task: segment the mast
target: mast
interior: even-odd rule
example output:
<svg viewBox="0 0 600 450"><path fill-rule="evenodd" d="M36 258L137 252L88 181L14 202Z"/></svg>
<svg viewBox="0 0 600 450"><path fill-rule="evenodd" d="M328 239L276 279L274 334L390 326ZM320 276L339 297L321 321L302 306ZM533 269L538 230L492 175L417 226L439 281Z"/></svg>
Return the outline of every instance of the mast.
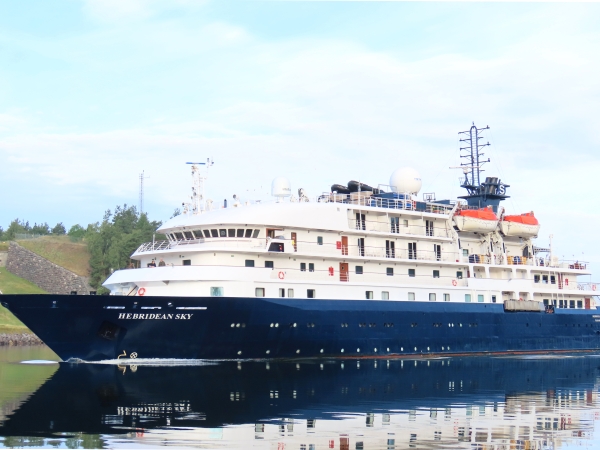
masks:
<svg viewBox="0 0 600 450"><path fill-rule="evenodd" d="M467 190L468 195L458 198L466 199L469 207L475 208L492 207L493 211L498 213L499 202L509 197L506 194L506 189L509 185L502 183L498 177L486 177L484 182L481 182L481 178L482 166L486 163L491 161L488 157L487 161L483 158L485 154L481 151L484 147L490 146L489 142L481 145L480 140L484 138L480 135L484 130L488 130L489 126L482 128L476 128L474 122L468 131L458 132L461 137L460 142L466 145L460 148L461 167L465 176L461 181L461 186ZM462 159L467 160L462 163Z"/></svg>
<svg viewBox="0 0 600 450"><path fill-rule="evenodd" d="M208 157L206 162L187 162L186 164L191 165L192 179L192 189L191 202L183 204L184 208L183 214L186 214L190 212L195 215L201 213L206 210L205 195L205 182L207 179L208 169L215 163ZM198 166L206 166L207 176L201 174L200 167Z"/></svg>

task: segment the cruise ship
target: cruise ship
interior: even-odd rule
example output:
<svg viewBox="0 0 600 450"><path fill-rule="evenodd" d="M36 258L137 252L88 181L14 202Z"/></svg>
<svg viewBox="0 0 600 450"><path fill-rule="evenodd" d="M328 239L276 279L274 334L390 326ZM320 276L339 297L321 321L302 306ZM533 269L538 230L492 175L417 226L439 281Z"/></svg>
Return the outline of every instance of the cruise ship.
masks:
<svg viewBox="0 0 600 450"><path fill-rule="evenodd" d="M596 351L600 350L600 314L597 310L596 288L584 261L560 261L551 249L534 245L541 226L532 211L507 211L502 205L510 187L495 176L482 179L483 154L482 129L474 126L461 134L461 184L466 194L455 200L437 200L433 194L420 193L422 183L417 170L402 167L392 173L387 184L369 185L353 180L345 184L335 184L323 194L311 199L302 188L294 196L288 179L278 177L272 181L273 202L242 202L238 197L218 207L204 196L206 163L191 163L193 185L191 198L181 213L156 230L168 239L142 244L132 256L138 268L116 271L103 283L111 292L110 296L64 296L48 295L2 296L2 302L64 360L197 359L217 359L397 357Z"/></svg>

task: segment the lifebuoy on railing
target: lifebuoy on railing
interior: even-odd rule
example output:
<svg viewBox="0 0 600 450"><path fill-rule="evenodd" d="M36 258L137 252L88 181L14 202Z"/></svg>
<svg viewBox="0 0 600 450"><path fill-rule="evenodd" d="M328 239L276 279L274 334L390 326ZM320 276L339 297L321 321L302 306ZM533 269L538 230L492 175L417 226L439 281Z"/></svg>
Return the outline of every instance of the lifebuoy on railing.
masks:
<svg viewBox="0 0 600 450"><path fill-rule="evenodd" d="M567 285L568 287L569 281L566 277L565 280L565 285Z"/></svg>
<svg viewBox="0 0 600 450"><path fill-rule="evenodd" d="M285 273L282 271L281 270L278 274L278 278L282 280L285 278Z"/></svg>
<svg viewBox="0 0 600 450"><path fill-rule="evenodd" d="M334 274L334 268L330 266L328 270L329 272L329 276L333 276Z"/></svg>
<svg viewBox="0 0 600 450"><path fill-rule="evenodd" d="M146 289L142 287L143 288L139 288L138 293L139 296L144 296L146 291Z"/></svg>
<svg viewBox="0 0 600 450"><path fill-rule="evenodd" d="M594 284L592 284L592 290L595 291L596 291L596 285Z"/></svg>
<svg viewBox="0 0 600 450"><path fill-rule="evenodd" d="M457 286L457 280L453 279L452 281L452 285L455 286Z"/></svg>

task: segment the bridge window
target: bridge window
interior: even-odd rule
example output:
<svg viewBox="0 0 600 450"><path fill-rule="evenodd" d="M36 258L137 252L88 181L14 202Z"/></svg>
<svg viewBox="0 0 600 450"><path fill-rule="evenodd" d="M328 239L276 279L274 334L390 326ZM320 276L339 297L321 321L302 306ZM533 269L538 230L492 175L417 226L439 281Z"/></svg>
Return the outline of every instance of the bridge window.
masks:
<svg viewBox="0 0 600 450"><path fill-rule="evenodd" d="M216 229L212 229L210 230L211 232L211 236L212 238L216 238L220 235L218 235L218 230Z"/></svg>
<svg viewBox="0 0 600 450"><path fill-rule="evenodd" d="M236 230L234 229L228 229L228 237L233 237L231 238L235 237Z"/></svg>
<svg viewBox="0 0 600 450"><path fill-rule="evenodd" d="M258 238L260 231L261 230L255 229L252 236L254 238Z"/></svg>
<svg viewBox="0 0 600 450"><path fill-rule="evenodd" d="M184 231L185 238L188 240L193 240L194 238L194 236L191 231Z"/></svg>
<svg viewBox="0 0 600 450"><path fill-rule="evenodd" d="M204 236L205 238L209 238L211 237L210 232L209 230L205 229L204 231L203 229Z"/></svg>
<svg viewBox="0 0 600 450"><path fill-rule="evenodd" d="M177 240L183 240L184 238L183 234L179 232L176 232L175 235Z"/></svg>
<svg viewBox="0 0 600 450"><path fill-rule="evenodd" d="M245 232L245 238L251 238L252 236L252 231L254 230L250 229L246 229Z"/></svg>
<svg viewBox="0 0 600 450"><path fill-rule="evenodd" d="M219 229L219 237L227 237L227 230L225 229Z"/></svg>

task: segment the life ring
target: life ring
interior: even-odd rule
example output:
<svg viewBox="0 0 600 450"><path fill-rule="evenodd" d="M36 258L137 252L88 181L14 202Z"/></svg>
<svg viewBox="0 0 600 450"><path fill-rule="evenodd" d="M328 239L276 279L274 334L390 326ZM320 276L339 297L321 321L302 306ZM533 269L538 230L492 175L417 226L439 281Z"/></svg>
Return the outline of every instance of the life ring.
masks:
<svg viewBox="0 0 600 450"><path fill-rule="evenodd" d="M278 274L278 278L282 280L285 278L285 275L283 271L280 271Z"/></svg>
<svg viewBox="0 0 600 450"><path fill-rule="evenodd" d="M594 284L592 284L592 290L595 291L596 291L596 285Z"/></svg>
<svg viewBox="0 0 600 450"><path fill-rule="evenodd" d="M519 301L523 301L523 298L519 298Z"/></svg>
<svg viewBox="0 0 600 450"><path fill-rule="evenodd" d="M140 296L144 296L146 291L146 289L142 287L138 289L138 295Z"/></svg>
<svg viewBox="0 0 600 450"><path fill-rule="evenodd" d="M334 276L334 268L330 266L328 270L329 276Z"/></svg>
<svg viewBox="0 0 600 450"><path fill-rule="evenodd" d="M565 285L567 285L568 287L569 281L566 277L565 280Z"/></svg>
<svg viewBox="0 0 600 450"><path fill-rule="evenodd" d="M452 281L452 285L455 286L457 286L457 280L453 279Z"/></svg>

